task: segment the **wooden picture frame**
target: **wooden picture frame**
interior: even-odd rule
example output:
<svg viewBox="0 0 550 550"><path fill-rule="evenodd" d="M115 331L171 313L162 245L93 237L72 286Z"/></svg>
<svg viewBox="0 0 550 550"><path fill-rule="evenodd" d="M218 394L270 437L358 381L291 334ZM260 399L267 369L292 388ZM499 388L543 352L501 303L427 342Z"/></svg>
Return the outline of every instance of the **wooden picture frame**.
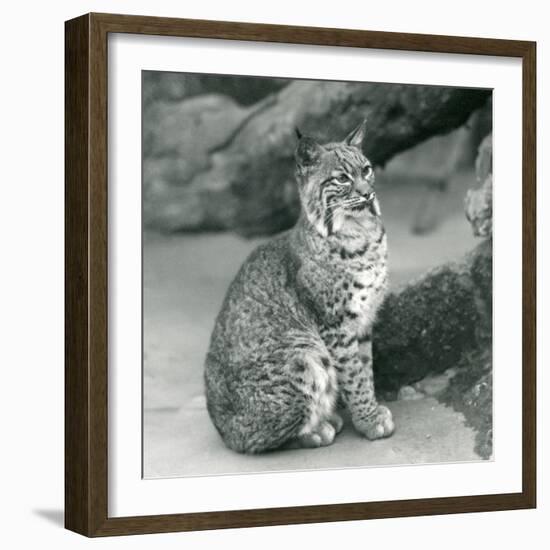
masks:
<svg viewBox="0 0 550 550"><path fill-rule="evenodd" d="M536 506L536 232L536 79L536 46L534 42L350 30L103 14L88 14L66 22L65 30L66 126L65 192L66 338L65 373L65 528L89 536L102 536L382 518L532 508ZM108 304L107 155L107 38L109 33L121 33L334 46L514 57L521 59L523 75L523 361L522 369L523 481L522 491L518 493L326 505L131 517L108 517L108 415L107 392L108 357L107 340Z"/></svg>

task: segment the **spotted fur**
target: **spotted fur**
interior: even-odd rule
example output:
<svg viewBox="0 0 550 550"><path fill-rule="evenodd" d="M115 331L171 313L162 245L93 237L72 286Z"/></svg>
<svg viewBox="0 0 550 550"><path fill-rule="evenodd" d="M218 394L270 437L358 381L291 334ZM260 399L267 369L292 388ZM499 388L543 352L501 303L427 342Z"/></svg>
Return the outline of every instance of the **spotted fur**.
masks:
<svg viewBox="0 0 550 550"><path fill-rule="evenodd" d="M366 127L363 123L342 142L321 145L308 137L300 137L296 153L296 176L303 211L295 227L256 249L245 262L230 286L215 324L206 361L205 376L208 409L213 422L227 445L236 451L254 453L285 446L316 447L332 443L343 422L336 410L337 400L348 408L354 427L369 439L389 436L395 429L390 411L378 403L375 397L372 366L372 325L387 288L387 240L374 190L374 174L370 163L360 149Z"/></svg>

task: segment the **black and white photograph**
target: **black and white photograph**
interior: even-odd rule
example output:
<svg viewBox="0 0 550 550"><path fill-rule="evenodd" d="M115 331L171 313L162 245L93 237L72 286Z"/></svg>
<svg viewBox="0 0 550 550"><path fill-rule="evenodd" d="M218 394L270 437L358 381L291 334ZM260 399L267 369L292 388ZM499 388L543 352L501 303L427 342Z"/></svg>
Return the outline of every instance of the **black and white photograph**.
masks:
<svg viewBox="0 0 550 550"><path fill-rule="evenodd" d="M488 89L368 82L345 82L230 75L142 71L143 478L155 478L482 461L492 459L492 91Z"/></svg>
<svg viewBox="0 0 550 550"><path fill-rule="evenodd" d="M548 537L550 478L540 473L548 459L550 408L543 403L550 381L543 371L550 360L550 292L543 292L550 266L550 200L547 150L550 143L550 36L543 3L527 0L511 11L499 3L464 0L453 9L433 0L323 3L202 0L198 2L95 0L49 3L21 0L5 7L3 112L2 277L2 362L5 372L2 400L2 539L7 549L90 550L93 539L105 550L175 549L326 550L349 544L393 550L521 550L538 550Z"/></svg>

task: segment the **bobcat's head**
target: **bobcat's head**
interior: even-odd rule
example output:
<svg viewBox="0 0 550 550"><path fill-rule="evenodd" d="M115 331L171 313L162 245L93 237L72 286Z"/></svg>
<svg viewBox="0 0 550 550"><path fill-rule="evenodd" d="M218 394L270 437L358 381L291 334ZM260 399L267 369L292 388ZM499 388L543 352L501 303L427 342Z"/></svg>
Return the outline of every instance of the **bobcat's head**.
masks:
<svg viewBox="0 0 550 550"><path fill-rule="evenodd" d="M361 146L365 133L365 121L364 121L341 142L320 145L311 137L303 136L297 131L299 140L295 155L296 161L296 174L303 211L309 221L322 236L329 236L346 230L346 227L365 221L368 216L380 216L379 204L374 191L374 173L371 163L362 153Z"/></svg>

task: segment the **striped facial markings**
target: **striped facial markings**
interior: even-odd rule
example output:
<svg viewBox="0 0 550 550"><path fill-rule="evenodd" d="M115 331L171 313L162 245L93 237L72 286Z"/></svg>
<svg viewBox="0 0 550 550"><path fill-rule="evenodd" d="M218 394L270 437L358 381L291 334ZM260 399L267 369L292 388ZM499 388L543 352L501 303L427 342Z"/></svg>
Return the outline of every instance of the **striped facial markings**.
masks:
<svg viewBox="0 0 550 550"><path fill-rule="evenodd" d="M324 146L326 154L322 155L318 163L308 169L309 175L304 183L302 199L309 219L322 235L329 236L340 232L344 226L347 215L351 213L360 217L367 207L366 193L372 190L371 177L364 177L365 167L370 167L370 163L358 148L341 143L335 143Z"/></svg>

